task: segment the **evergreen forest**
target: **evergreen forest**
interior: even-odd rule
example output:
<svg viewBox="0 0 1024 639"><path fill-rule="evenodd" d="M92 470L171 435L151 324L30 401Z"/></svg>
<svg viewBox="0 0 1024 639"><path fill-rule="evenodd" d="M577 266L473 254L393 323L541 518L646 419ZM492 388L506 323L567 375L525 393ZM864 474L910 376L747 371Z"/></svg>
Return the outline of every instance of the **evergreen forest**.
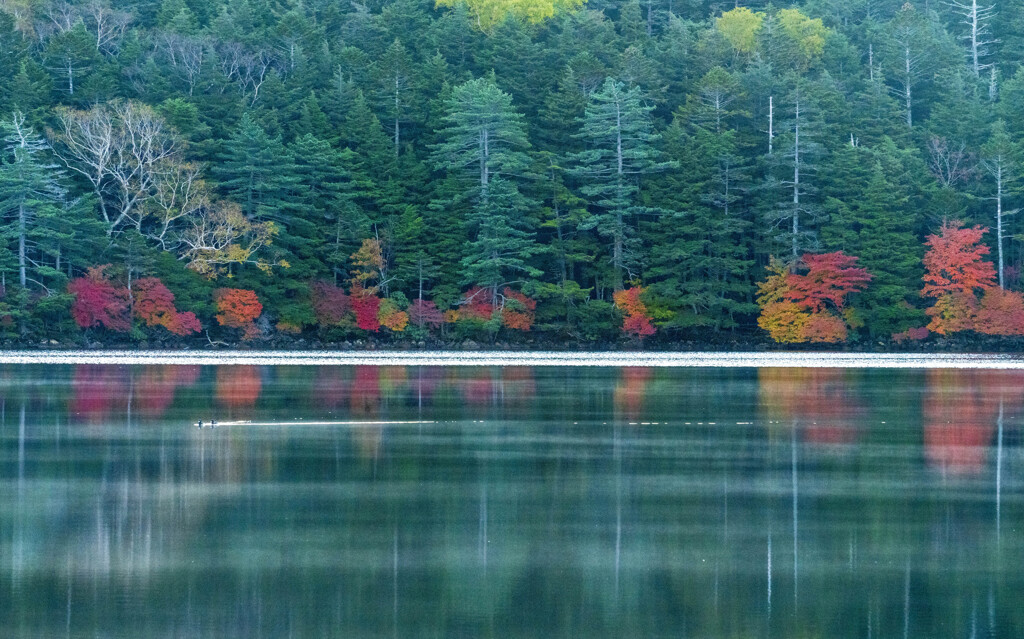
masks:
<svg viewBox="0 0 1024 639"><path fill-rule="evenodd" d="M1024 230L1016 214L1024 199L1024 5L1014 0L727 0L0 0L0 340L8 344L217 344L302 342L621 344L736 343L900 343L1024 334Z"/></svg>

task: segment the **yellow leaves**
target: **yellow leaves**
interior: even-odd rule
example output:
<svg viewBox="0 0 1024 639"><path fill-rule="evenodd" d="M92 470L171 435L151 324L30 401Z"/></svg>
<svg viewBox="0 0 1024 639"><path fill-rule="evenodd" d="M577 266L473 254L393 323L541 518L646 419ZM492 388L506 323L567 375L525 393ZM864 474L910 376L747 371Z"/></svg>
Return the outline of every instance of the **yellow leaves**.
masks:
<svg viewBox="0 0 1024 639"><path fill-rule="evenodd" d="M212 280L225 272L230 264L252 264L264 272L270 272L274 264L255 258L255 254L263 246L271 243L279 228L271 222L252 222L247 219L237 204L224 201L214 201L191 217L189 226L182 235L183 249L182 256L188 260L188 268ZM282 261L276 265L287 267L287 263Z"/></svg>
<svg viewBox="0 0 1024 639"><path fill-rule="evenodd" d="M769 333L770 337L778 343L798 343L805 342L804 330L805 326L811 319L811 315L794 302L781 301L769 304L763 307L762 313L757 320L758 326Z"/></svg>
<svg viewBox="0 0 1024 639"><path fill-rule="evenodd" d="M757 304L763 308L773 303L780 301L789 289L786 279L789 272L789 268L784 262L772 256L766 270L769 274L766 280L757 284L758 288Z"/></svg>
<svg viewBox="0 0 1024 639"><path fill-rule="evenodd" d="M784 33L796 44L807 61L819 57L823 52L826 39L828 35L828 31L820 18L809 18L797 9L783 9L778 12L778 19Z"/></svg>
<svg viewBox="0 0 1024 639"><path fill-rule="evenodd" d="M828 29L819 18L810 18L797 9L782 9L770 17L762 12L754 12L744 6L723 13L716 21L716 28L737 52L748 55L754 53L766 19L776 20L784 36L794 44L804 59L803 63L808 63L821 56L829 33Z"/></svg>
<svg viewBox="0 0 1024 639"><path fill-rule="evenodd" d="M723 13L716 21L716 27L725 39L739 52L745 54L753 53L756 47L758 35L762 27L765 15L763 12L754 12L745 7L739 7Z"/></svg>
<svg viewBox="0 0 1024 639"><path fill-rule="evenodd" d="M368 238L363 240L359 249L349 257L356 268L351 271L352 277L350 281L353 287L364 289L371 294L375 294L379 287L366 285L373 279L380 281L385 264L382 244L378 239Z"/></svg>
<svg viewBox="0 0 1024 639"><path fill-rule="evenodd" d="M489 31L510 16L531 23L538 23L550 18L556 14L575 10L583 6L587 0L436 0L436 7L452 7L463 5L467 7L475 19L479 28L484 31Z"/></svg>

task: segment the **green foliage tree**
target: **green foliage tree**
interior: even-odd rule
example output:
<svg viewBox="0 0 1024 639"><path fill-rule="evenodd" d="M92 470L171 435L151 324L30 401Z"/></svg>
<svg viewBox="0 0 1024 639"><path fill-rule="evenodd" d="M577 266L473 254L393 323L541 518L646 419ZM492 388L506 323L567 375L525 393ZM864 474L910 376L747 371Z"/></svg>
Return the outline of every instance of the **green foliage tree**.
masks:
<svg viewBox="0 0 1024 639"><path fill-rule="evenodd" d="M593 229L610 243L614 290L622 290L626 274L632 279L638 274L637 268L641 260L635 230L636 219L641 215L653 213L652 208L642 204L639 197L639 180L643 177L673 167L672 161L663 161L655 145L661 136L652 130L651 112L654 106L643 103L639 88L627 89L624 84L608 78L600 90L592 94L583 119L580 136L587 144L587 149L573 155L574 174L586 182L581 191L591 204L593 214L580 225L584 230Z"/></svg>

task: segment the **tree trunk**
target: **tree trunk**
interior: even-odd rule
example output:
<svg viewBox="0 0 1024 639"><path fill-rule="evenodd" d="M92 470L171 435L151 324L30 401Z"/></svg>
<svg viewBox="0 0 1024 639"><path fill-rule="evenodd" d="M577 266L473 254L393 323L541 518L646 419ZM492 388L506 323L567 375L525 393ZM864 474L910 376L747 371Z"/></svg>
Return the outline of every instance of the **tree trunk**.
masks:
<svg viewBox="0 0 1024 639"><path fill-rule="evenodd" d="M395 80L394 107L395 108L394 123L394 153L397 158L399 154L400 142L400 130L399 117L400 109L399 78L396 73Z"/></svg>
<svg viewBox="0 0 1024 639"><path fill-rule="evenodd" d="M22 289L26 288L27 282L26 251L26 240L27 212L24 202L19 205L18 227L19 231L19 247L18 251L19 273L19 282Z"/></svg>
<svg viewBox="0 0 1024 639"><path fill-rule="evenodd" d="M792 257L794 261L798 258L799 244L798 240L799 228L800 184L800 101L798 93L795 108L794 165L793 198L792 225Z"/></svg>
<svg viewBox="0 0 1024 639"><path fill-rule="evenodd" d="M911 128L913 123L912 116L912 67L909 46L905 46L905 66L904 93L906 113L906 121L908 128Z"/></svg>
<svg viewBox="0 0 1024 639"><path fill-rule="evenodd" d="M617 188L616 199L617 203L616 220L616 225L613 250L614 284L616 291L623 289L623 261L624 220L622 208L623 204L622 195L622 183L624 171L621 112L621 106L617 101L616 106L616 158Z"/></svg>
<svg viewBox="0 0 1024 639"><path fill-rule="evenodd" d="M486 202L487 196L487 192L489 181L489 129L483 128L480 132L480 179L482 200Z"/></svg>
<svg viewBox="0 0 1024 639"><path fill-rule="evenodd" d="M1003 243L1003 216L1002 203L1003 181L1003 168L1001 162L996 171L997 192L996 196L997 210L996 216L997 226L997 231L996 235L997 239L998 275L998 282L1001 289L1005 288L1004 283L1004 266Z"/></svg>

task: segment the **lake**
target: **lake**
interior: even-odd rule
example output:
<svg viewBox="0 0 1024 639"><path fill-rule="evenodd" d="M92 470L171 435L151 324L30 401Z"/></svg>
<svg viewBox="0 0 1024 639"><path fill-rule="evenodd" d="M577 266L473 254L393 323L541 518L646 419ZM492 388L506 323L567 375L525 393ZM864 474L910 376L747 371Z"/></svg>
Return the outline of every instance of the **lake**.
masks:
<svg viewBox="0 0 1024 639"><path fill-rule="evenodd" d="M929 369L342 366L0 365L0 637L857 637L1024 637L1024 370ZM196 420L218 420L218 428L196 428Z"/></svg>

